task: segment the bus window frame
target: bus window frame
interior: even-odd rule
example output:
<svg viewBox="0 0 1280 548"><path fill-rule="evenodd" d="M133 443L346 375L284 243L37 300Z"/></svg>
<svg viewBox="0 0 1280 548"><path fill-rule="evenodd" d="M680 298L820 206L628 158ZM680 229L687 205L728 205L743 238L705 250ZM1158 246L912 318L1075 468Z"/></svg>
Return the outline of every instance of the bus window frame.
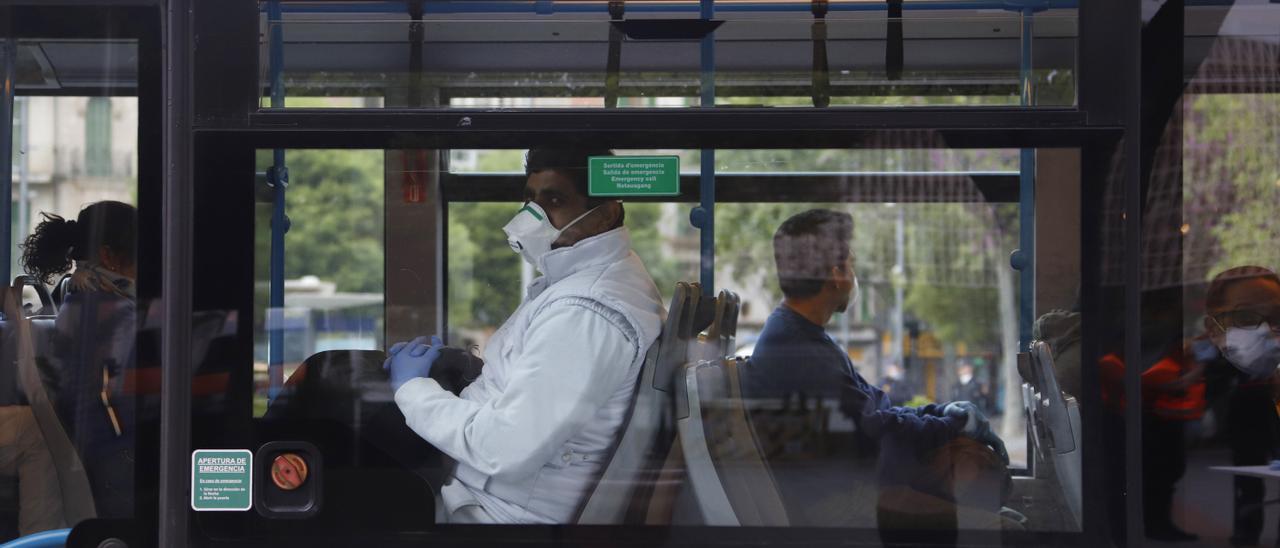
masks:
<svg viewBox="0 0 1280 548"><path fill-rule="evenodd" d="M562 124L524 130L484 132L480 137L462 137L454 131L364 129L351 132L335 129L300 129L200 130L195 131L196 156L195 173L196 196L207 196L226 182L228 158L246 158L240 170L251 180L254 173L253 155L258 149L334 148L394 150L468 148L491 149L513 149L582 143L583 134ZM1023 128L1011 130L956 130L967 146L947 148L998 148L1030 144L1051 145L1036 148L1075 148L1081 150L1082 241L1096 240L1097 226L1085 224L1102 207L1102 186L1121 132L1114 128L1078 128L1064 132L1055 128ZM505 175L442 175L442 201L506 200L524 177ZM803 148L793 145L805 135L798 129L767 130L746 136L733 130L709 129L699 133L690 148ZM1089 463L1100 459L1099 418L1094 411L1100 401L1092 394L1081 394L1085 453L1084 489L1086 500L1100 494L1101 473L1090 473ZM675 527L611 526L626 531L628 538L657 538L652 535L693 539L709 534L721 539L758 540L760 531L740 537L744 532L703 526ZM821 133L823 144L856 143L852 148L875 149L877 143L895 143L895 148L937 148L906 146L903 131L880 129L854 129ZM496 541L500 539L543 538L548 532L544 526L519 526L520 534L507 529L480 532L440 528L435 533L451 539ZM774 174L765 176L727 175L759 187L737 194L720 195L718 188L717 202L764 201L766 184L786 175ZM625 133L628 143L635 147L672 147L652 135L666 132L637 130ZM824 530L788 528L764 534L777 536L778 541L800 534L819 542L836 538ZM477 178L500 179L505 192L472 194L462 189ZM584 531L600 528L572 526L553 526L567 538L577 538L588 545L597 533ZM1085 539L1101 537L1099 517L1086 515L1084 531L1066 534ZM208 294L210 273L197 275L193 288L199 302L219 301ZM1021 532L1013 536L1033 542L1059 538L1065 533ZM840 538L877 538L877 530L840 529ZM625 132L605 130L584 139L609 142ZM600 116L593 112L569 112L550 115L562 122L584 116ZM1017 175L992 174L992 184L1008 188ZM237 298L225 285L213 293L245 303L244 293ZM197 241L209 241L198 227L211 225L215 220L197 221ZM414 538L413 534L389 534L387 542ZM1091 370L1085 369L1085 386L1097 386ZM1086 303L1084 324L1087 332L1093 330ZM1082 247L1082 264L1089 264L1092 252ZM325 122L334 117L318 113L312 122ZM924 136L935 134L927 131L908 131L909 135ZM468 146L440 146L458 140L466 142ZM818 178L830 180L844 175L828 174ZM924 532L918 538L926 542L931 536ZM1020 144L1011 135L1027 139ZM547 114L537 113L540 124ZM219 237L226 239L226 232L218 231ZM1090 277L1082 271L1082 282ZM203 216L198 208L196 218Z"/></svg>
<svg viewBox="0 0 1280 548"><path fill-rule="evenodd" d="M961 108L872 110L855 108L803 109L689 109L682 112L516 111L384 109L378 112L326 111L263 112L261 108L256 68L236 61L258 57L256 0L170 0L169 21L192 17L189 8L218 6L194 17L194 32L171 42L170 50L195 52L193 60L176 56L175 75L195 78L191 111L170 114L191 116L191 127L171 134L166 144L177 174L190 177L196 188L224 188L229 160L237 158L252 181L252 151L261 148L370 148L395 149L506 148L607 142L616 147L711 148L875 148L875 143L898 142L916 133L930 133L951 148L1078 148L1081 152L1081 225L1082 276L1083 359L1098 358L1101 315L1115 305L1103 301L1101 272L1090 263L1104 239L1102 201L1110 180L1131 200L1139 187L1136 155L1140 14L1137 6L1100 0L1081 0L1079 14L1079 77L1077 107L1058 109ZM702 527L593 527L523 526L492 528L461 528L443 540L437 535L387 535L383 545L406 545L427 540L537 542L579 545L606 542L721 544L793 543L798 535L817 543L879 542L878 531L834 529L733 529ZM1085 449L1084 464L1085 530L1067 536L1095 546L1108 539L1107 511L1102 481L1101 400L1091 391L1081 395ZM162 458L172 465L162 479L161 490L179 497L185 488L184 466L191 447L181 442L189 427L179 424L167 429ZM205 241L213 212L197 209L192 217L166 216L163 232L176 235L178 245ZM1140 216L1136 211L1124 222L1125 270L1138 272ZM1014 542L1064 543L1061 532L986 536L995 544ZM161 521L162 538L198 538L185 519ZM199 280L166 295L168 299L191 302L208 287ZM1129 500L1126 528L1131 538L1141 534L1140 501ZM166 256L164 262L178 276L198 273L192 263ZM166 373L188 369L189 358L167 350ZM190 402L180 384L166 383L174 406ZM1137 308L1124 308L1126 332L1138 333ZM1126 414L1131 448L1140 428L1137 413ZM311 546L310 538L275 538L276 545ZM1126 453L1127 469L1140 470L1140 454ZM1096 372L1085 367L1085 386L1097 386ZM196 150L190 164L172 150ZM1126 389L1137 393L1136 378L1126 380ZM218 544L255 544L252 539Z"/></svg>

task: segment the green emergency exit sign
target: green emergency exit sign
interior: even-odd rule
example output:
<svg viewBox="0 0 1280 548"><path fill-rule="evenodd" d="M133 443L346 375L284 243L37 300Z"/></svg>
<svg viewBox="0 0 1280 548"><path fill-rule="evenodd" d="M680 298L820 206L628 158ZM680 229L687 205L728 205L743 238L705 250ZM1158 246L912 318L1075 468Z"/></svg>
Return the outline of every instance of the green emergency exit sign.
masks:
<svg viewBox="0 0 1280 548"><path fill-rule="evenodd" d="M680 194L679 167L679 156L600 156L589 158L589 195L601 197L656 196L675 196Z"/></svg>
<svg viewBox="0 0 1280 548"><path fill-rule="evenodd" d="M192 456L192 467L191 506L195 511L240 511L249 510L252 506L252 469L253 453L248 450L195 450Z"/></svg>

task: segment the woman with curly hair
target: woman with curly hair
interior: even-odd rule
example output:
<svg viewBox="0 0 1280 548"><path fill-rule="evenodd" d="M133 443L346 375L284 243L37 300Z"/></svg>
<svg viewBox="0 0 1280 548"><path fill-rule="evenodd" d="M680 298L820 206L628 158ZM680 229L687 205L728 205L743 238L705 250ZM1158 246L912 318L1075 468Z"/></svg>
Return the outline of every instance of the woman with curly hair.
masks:
<svg viewBox="0 0 1280 548"><path fill-rule="evenodd" d="M135 407L137 313L135 286L137 211L132 205L113 201L100 201L84 207L74 220L47 213L22 246L24 271L47 285L60 275L53 292L59 310L45 356L36 356L46 363L48 390L66 434L83 461L99 517L127 517L132 513L136 434Z"/></svg>

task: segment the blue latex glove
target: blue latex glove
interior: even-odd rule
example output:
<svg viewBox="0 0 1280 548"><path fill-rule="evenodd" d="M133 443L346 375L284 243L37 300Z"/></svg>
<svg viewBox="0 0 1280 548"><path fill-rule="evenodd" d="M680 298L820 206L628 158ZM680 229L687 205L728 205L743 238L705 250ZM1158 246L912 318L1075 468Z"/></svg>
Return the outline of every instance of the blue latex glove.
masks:
<svg viewBox="0 0 1280 548"><path fill-rule="evenodd" d="M431 368L434 362L439 356L443 343L438 336L432 336L430 345L425 343L426 337L417 337L411 341L398 343L392 346L388 351L389 358L384 363L384 369L390 373L390 383L393 393L411 379L428 377Z"/></svg>
<svg viewBox="0 0 1280 548"><path fill-rule="evenodd" d="M989 421L973 402L959 401L947 404L943 409L944 416L957 417L966 419L966 423L962 430L962 434L991 447L1001 458L1003 462L1007 465L1009 461L1007 450L1003 442L991 429Z"/></svg>

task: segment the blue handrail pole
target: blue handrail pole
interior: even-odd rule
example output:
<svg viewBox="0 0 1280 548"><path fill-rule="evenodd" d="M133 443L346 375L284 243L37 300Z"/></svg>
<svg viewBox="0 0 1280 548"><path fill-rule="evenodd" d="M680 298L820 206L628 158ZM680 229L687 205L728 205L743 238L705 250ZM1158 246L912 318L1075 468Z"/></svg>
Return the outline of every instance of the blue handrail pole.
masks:
<svg viewBox="0 0 1280 548"><path fill-rule="evenodd" d="M1020 236L1018 267L1020 278L1019 342L1020 351L1028 351L1032 336L1032 327L1034 319L1035 289L1035 182L1036 160L1034 149L1024 148L1020 150L1019 230ZM1027 107L1034 106L1034 94L1033 65L1032 61L1034 29L1034 10L1027 8L1022 13L1020 66L1021 86L1021 105Z"/></svg>
<svg viewBox="0 0 1280 548"><path fill-rule="evenodd" d="M12 279L11 267L13 246L12 208L13 198L12 194L13 180L12 172L13 144L13 121L15 88L16 42L11 33L5 32L3 48L4 76L2 105L0 105L0 117L5 125L0 134L0 199L0 229L4 235L3 251L0 251L0 266L3 270L3 283L7 286Z"/></svg>
<svg viewBox="0 0 1280 548"><path fill-rule="evenodd" d="M290 226L286 211L286 192L288 184L288 174L284 149L273 149L273 165L268 173L267 183L274 189L271 228L269 303L266 323L269 335L268 354L268 399L273 401L283 387L284 332L285 236ZM270 0L269 5L269 68L271 80L271 108L281 108L285 107L285 92L283 78L283 24L280 0Z"/></svg>
<svg viewBox="0 0 1280 548"><path fill-rule="evenodd" d="M715 209L715 148L703 148L700 155L700 219L695 223L700 229L700 282L705 295L714 295L715 229L714 215ZM701 89L700 108L715 108L715 40L714 31L701 39ZM714 16L714 0L701 0L701 11L700 15L703 20L711 20Z"/></svg>

